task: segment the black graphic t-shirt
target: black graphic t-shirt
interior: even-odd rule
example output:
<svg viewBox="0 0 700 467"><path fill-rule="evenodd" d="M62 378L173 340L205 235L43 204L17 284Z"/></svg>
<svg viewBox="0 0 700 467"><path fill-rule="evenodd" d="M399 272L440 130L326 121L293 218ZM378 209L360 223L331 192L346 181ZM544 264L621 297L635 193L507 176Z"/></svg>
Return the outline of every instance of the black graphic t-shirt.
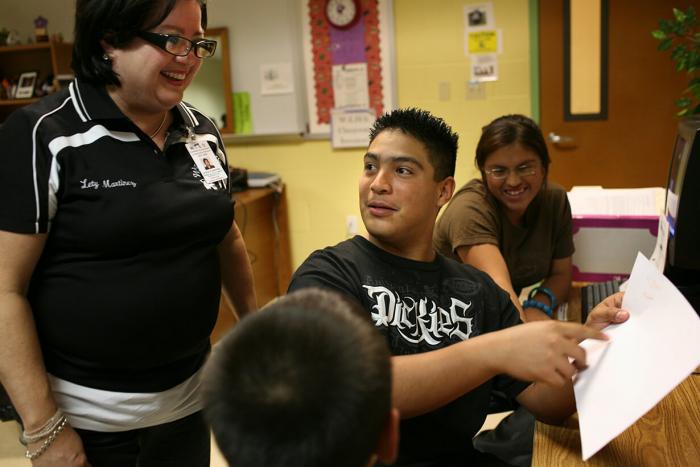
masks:
<svg viewBox="0 0 700 467"><path fill-rule="evenodd" d="M335 246L314 252L295 273L289 287L289 291L315 286L335 290L351 297L362 305L389 344L393 355L408 355L436 350L473 337L519 324L519 317L507 294L492 281L487 274L438 254L433 262L414 261L390 254L361 237L357 236ZM434 412L402 421L400 451L397 465L429 462L423 465L451 465L456 458L467 463L472 451L471 439L482 425L486 416L491 391L497 390L515 398L528 384L502 374Z"/></svg>

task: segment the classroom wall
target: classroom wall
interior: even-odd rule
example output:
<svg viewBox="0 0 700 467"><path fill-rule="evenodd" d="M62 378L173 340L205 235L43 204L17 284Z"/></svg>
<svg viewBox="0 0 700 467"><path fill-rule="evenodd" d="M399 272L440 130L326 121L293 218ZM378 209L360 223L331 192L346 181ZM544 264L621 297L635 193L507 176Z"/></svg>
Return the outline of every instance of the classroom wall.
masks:
<svg viewBox="0 0 700 467"><path fill-rule="evenodd" d="M530 82L528 0L493 0L496 26L503 30L503 53L499 56L500 78L497 82L483 84L484 98L466 100L466 91L469 75L468 60L464 54L464 5L471 2L456 0L393 0L394 12L398 106L422 107L444 118L461 135L456 177L459 185L476 175L473 165L473 152L482 126L501 114L517 112L529 114L531 105ZM357 183L361 168L362 149L332 150L327 140L284 144L230 145L228 149L232 164L252 170L274 171L281 175L287 187L293 269L297 267L313 250L342 241L346 235L345 221L348 214L358 216ZM33 31L32 19L39 14L49 18L49 33L62 32L67 41L72 39L74 0L23 0L21 8L4 10L0 25L17 29L24 39ZM440 82L449 82L450 96L445 102L438 99Z"/></svg>
<svg viewBox="0 0 700 467"><path fill-rule="evenodd" d="M34 25L33 20L40 15L48 19L48 34L61 33L65 41L72 41L74 20L75 0L21 0L21 2L13 0L6 0L0 3L2 10L0 17L0 29L4 27L19 34L22 43L26 43L29 38L34 38Z"/></svg>
<svg viewBox="0 0 700 467"><path fill-rule="evenodd" d="M528 0L493 0L496 25L503 30L503 54L499 56L500 78L498 82L484 84L484 98L467 100L468 60L464 54L464 1L454 0L427 1L423 0L394 0L395 41L397 68L398 106L422 107L445 119L461 135L456 177L459 186L477 174L473 166L473 153L482 126L501 114L518 112L529 114L531 104L530 83ZM313 141L293 144L264 144L228 147L233 164L253 170L275 171L281 175L287 188L293 268L297 267L313 250L337 243L346 238L345 220L347 215L359 216L357 186L362 164L362 149L332 150L328 141ZM445 81L449 83L451 97L445 101L439 100L439 85Z"/></svg>

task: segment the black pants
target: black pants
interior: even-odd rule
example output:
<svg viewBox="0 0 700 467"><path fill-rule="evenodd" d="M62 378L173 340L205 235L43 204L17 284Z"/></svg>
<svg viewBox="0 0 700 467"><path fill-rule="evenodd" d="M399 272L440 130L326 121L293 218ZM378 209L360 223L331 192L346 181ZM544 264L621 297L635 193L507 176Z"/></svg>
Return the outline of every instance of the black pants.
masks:
<svg viewBox="0 0 700 467"><path fill-rule="evenodd" d="M535 420L535 416L520 405L514 412L503 419L495 429L482 432L473 439L473 445L478 451L491 454L496 456L510 465L523 467L531 465Z"/></svg>
<svg viewBox="0 0 700 467"><path fill-rule="evenodd" d="M210 467L210 434L209 429L202 416L201 411L180 420L157 426L123 432L110 433L76 429L82 440L88 460L95 467Z"/></svg>

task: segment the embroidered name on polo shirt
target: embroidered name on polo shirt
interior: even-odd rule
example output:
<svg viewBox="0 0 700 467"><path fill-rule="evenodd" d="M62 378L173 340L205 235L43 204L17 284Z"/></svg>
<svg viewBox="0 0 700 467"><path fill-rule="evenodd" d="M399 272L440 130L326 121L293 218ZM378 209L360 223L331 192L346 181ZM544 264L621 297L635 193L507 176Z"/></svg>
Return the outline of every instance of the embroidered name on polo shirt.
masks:
<svg viewBox="0 0 700 467"><path fill-rule="evenodd" d="M102 180L101 185L98 181L92 180L84 179L80 182L81 184L80 189L95 189L104 188L108 189L124 187L136 188L137 184L136 182L121 179L114 181L108 179Z"/></svg>

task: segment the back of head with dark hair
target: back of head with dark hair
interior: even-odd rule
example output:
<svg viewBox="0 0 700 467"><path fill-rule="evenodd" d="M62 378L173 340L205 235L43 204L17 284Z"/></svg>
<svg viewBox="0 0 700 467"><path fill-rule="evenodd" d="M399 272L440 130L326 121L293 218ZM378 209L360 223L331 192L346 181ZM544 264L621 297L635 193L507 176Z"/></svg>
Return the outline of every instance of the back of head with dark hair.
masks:
<svg viewBox="0 0 700 467"><path fill-rule="evenodd" d="M383 115L376 120L370 132L370 143L382 132L386 130L400 130L405 134L410 135L424 145L435 172L434 181L440 181L450 176L454 176L458 144L458 135L440 118L434 116L427 111L414 108L398 109Z"/></svg>
<svg viewBox="0 0 700 467"><path fill-rule="evenodd" d="M204 381L205 411L222 454L233 467L280 467L295 466L318 467L360 467L366 465L377 446L391 409L390 355L385 341L357 307L336 293L317 289L304 289L286 296L241 321L216 347L206 366Z"/></svg>
<svg viewBox="0 0 700 467"><path fill-rule="evenodd" d="M515 144L519 144L524 148L532 151L539 157L546 175L548 171L550 160L546 143L539 127L532 119L520 114L503 115L482 128L482 134L477 145L475 161L477 168L484 174L484 165L489 155L502 148Z"/></svg>
<svg viewBox="0 0 700 467"><path fill-rule="evenodd" d="M151 29L160 24L172 11L178 0L76 0L74 39L71 65L76 75L81 79L95 84L110 85L120 85L119 77L112 70L111 61L103 59L104 51L100 41L102 40L117 48L124 46L136 37L138 32ZM207 25L206 0L198 0L202 13L201 27L205 30Z"/></svg>

